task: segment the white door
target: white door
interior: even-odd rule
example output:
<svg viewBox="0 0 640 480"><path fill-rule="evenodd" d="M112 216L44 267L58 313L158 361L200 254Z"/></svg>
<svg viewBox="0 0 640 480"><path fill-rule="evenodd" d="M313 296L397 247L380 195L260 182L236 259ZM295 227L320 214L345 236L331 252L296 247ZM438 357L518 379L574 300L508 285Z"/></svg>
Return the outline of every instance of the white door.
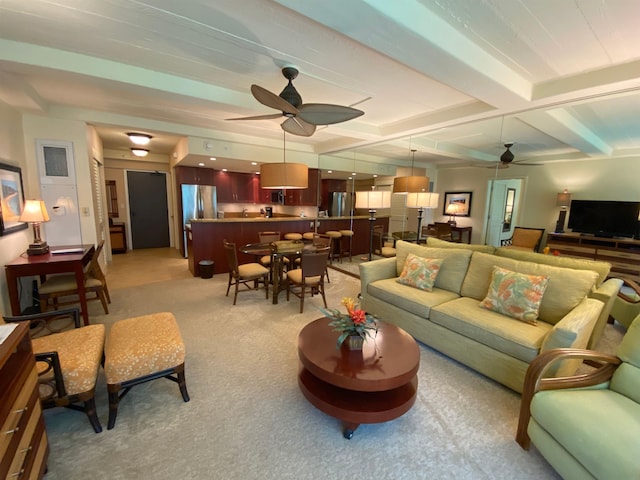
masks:
<svg viewBox="0 0 640 480"><path fill-rule="evenodd" d="M51 221L43 223L46 242L51 246L68 245L77 245L82 244L80 221L80 216L78 206L77 190L75 185L47 184L41 184L41 194Z"/></svg>

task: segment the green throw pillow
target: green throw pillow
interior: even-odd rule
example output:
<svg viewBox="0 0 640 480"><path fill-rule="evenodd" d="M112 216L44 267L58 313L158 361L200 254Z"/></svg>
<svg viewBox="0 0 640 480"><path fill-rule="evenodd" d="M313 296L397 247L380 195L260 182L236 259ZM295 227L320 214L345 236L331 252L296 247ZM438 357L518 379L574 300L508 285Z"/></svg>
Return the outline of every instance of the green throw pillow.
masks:
<svg viewBox="0 0 640 480"><path fill-rule="evenodd" d="M543 275L527 275L494 266L490 285L486 297L481 301L480 306L487 309L512 317L536 326L541 301L550 278Z"/></svg>
<svg viewBox="0 0 640 480"><path fill-rule="evenodd" d="M410 253L407 256L403 269L397 281L399 283L427 291L432 291L434 283L439 272L443 261L442 259L430 259L417 256Z"/></svg>

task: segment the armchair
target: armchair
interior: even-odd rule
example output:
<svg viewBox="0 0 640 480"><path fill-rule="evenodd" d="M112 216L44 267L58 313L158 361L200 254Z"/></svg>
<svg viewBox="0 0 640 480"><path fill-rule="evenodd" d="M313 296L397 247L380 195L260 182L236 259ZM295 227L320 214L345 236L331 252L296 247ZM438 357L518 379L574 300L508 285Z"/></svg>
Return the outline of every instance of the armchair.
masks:
<svg viewBox="0 0 640 480"><path fill-rule="evenodd" d="M37 366L40 397L42 408L64 407L85 412L96 434L101 432L102 428L96 412L95 399L95 386L99 368L102 360L105 337L105 325L97 324L81 327L79 309L73 309L54 311L16 317L3 317L6 322L30 322L30 333Z"/></svg>
<svg viewBox="0 0 640 480"><path fill-rule="evenodd" d="M640 284L629 279L623 279L623 284L613 302L610 314L610 316L626 328L628 328L635 317L640 314Z"/></svg>
<svg viewBox="0 0 640 480"><path fill-rule="evenodd" d="M640 368L640 314L631 325L618 348L615 356L589 350L573 349L552 349L541 354L530 364L525 380L516 440L526 451L532 441L540 452L564 479L605 479L640 478ZM596 367L594 371L577 376L560 378L540 378L551 363L568 359L583 359L586 364Z"/></svg>
<svg viewBox="0 0 640 480"><path fill-rule="evenodd" d="M503 247L516 248L529 251L537 252L540 246L545 229L541 228L514 227L513 236L509 239L501 240L501 246Z"/></svg>

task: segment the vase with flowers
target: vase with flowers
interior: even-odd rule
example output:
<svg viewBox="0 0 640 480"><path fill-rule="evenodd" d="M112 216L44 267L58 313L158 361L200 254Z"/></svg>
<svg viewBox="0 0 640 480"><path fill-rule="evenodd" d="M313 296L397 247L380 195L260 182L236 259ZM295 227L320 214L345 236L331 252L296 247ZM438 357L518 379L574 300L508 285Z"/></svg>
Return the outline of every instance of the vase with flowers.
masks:
<svg viewBox="0 0 640 480"><path fill-rule="evenodd" d="M336 309L322 309L323 313L331 320L328 325L336 331L340 333L337 340L336 348L340 348L345 339L350 350L362 350L363 342L369 338L374 338L378 331L375 317L366 313L354 299L349 297L342 298L341 304L346 308L347 312L343 313Z"/></svg>

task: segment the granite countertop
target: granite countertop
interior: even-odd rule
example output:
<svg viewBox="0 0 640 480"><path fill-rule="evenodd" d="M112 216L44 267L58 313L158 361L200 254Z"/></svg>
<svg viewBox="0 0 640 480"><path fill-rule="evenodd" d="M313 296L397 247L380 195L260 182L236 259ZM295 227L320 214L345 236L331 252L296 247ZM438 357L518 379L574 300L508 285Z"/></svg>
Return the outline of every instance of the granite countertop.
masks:
<svg viewBox="0 0 640 480"><path fill-rule="evenodd" d="M236 218L206 219L192 219L190 223L245 223L268 222L307 221L311 221L350 220L351 218L356 219L368 219L369 215L355 215L357 216L321 217L274 217L270 218L260 217ZM377 215L377 218L387 218L389 215Z"/></svg>

